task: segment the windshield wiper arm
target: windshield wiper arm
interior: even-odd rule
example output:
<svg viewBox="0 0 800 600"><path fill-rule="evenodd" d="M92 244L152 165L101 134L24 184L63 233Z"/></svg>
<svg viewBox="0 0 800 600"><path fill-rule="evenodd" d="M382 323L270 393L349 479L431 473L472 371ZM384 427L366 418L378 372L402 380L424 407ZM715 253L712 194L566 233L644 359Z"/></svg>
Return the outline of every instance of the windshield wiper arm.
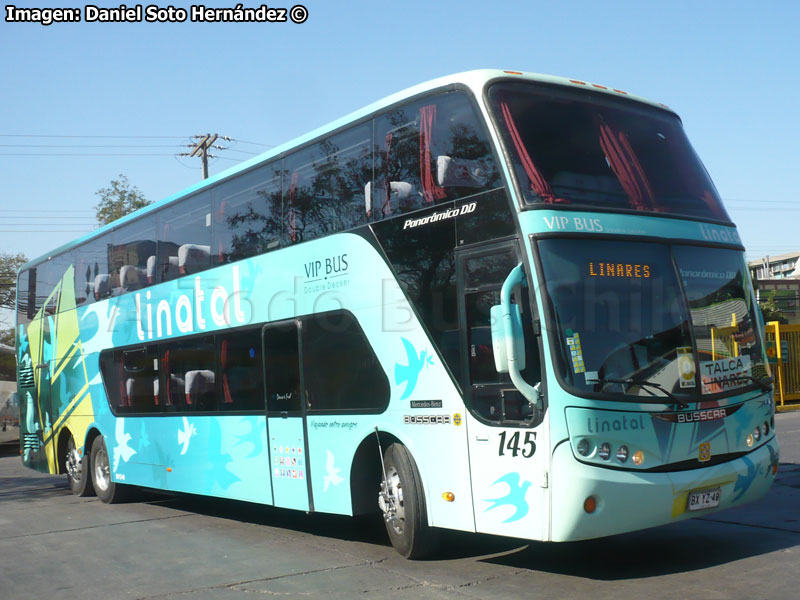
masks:
<svg viewBox="0 0 800 600"><path fill-rule="evenodd" d="M773 377L758 378L750 375L741 374L733 378L734 381L751 381L755 383L764 391L769 391L772 389Z"/></svg>
<svg viewBox="0 0 800 600"><path fill-rule="evenodd" d="M640 387L650 394L651 397L658 397L653 391L647 388L654 388L660 391L674 403L683 408L688 408L689 404L677 397L666 389L660 384L644 380L630 379L620 379L598 378L588 380L587 383L615 383L629 386L636 385Z"/></svg>

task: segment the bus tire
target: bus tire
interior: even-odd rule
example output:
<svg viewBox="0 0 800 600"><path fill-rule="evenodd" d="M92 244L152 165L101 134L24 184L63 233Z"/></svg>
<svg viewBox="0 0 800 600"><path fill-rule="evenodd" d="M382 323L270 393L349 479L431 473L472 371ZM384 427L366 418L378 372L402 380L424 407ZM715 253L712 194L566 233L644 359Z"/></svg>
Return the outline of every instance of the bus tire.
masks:
<svg viewBox="0 0 800 600"><path fill-rule="evenodd" d="M68 484L73 494L80 497L94 496L95 494L90 466L91 460L90 456L85 452L81 456L78 452L74 438L71 433L67 443L65 460Z"/></svg>
<svg viewBox="0 0 800 600"><path fill-rule="evenodd" d="M109 504L121 502L126 498L127 486L114 483L111 473L110 462L108 452L102 435L98 435L93 442L91 452L91 470L93 487L98 498L103 502Z"/></svg>
<svg viewBox="0 0 800 600"><path fill-rule="evenodd" d="M428 523L424 492L420 475L412 456L405 446L396 443L391 445L386 451L384 459L388 487L395 499L394 511L384 511L385 523L392 546L404 557L410 559L420 559L431 555L436 549L438 541L438 533Z"/></svg>

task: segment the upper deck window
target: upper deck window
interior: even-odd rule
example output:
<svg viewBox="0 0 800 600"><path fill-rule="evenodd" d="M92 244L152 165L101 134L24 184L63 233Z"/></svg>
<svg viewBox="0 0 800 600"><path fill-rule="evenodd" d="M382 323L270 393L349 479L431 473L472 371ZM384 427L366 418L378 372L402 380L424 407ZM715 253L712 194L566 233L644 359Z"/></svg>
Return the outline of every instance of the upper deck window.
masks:
<svg viewBox="0 0 800 600"><path fill-rule="evenodd" d="M670 214L729 222L729 218L707 173L688 142L679 119L674 114L627 100L527 84L499 83L490 88L489 97L525 200L528 204L549 204Z"/></svg>

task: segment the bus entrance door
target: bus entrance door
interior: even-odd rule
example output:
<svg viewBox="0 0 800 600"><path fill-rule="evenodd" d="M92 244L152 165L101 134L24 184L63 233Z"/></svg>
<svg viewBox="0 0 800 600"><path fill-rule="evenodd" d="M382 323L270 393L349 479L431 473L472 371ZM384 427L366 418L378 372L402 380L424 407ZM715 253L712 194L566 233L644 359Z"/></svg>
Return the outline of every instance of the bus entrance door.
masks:
<svg viewBox="0 0 800 600"><path fill-rule="evenodd" d="M310 510L306 435L305 430L305 407L300 352L300 320L293 319L266 325L262 331L262 337L265 372L267 412L267 434L269 442L270 470L274 506L303 510Z"/></svg>
<svg viewBox="0 0 800 600"><path fill-rule="evenodd" d="M475 523L478 532L534 539L544 539L549 516L546 482L547 453L545 439L546 429L537 418L532 406L515 387L507 374L496 372L491 335L490 308L500 303L500 290L507 276L519 262L516 243L505 243L458 252L457 271L463 383L468 413L466 417ZM537 342L531 328L526 328L526 368L523 374L532 385L541 378ZM517 288L512 301L519 304L524 313L522 317L532 324L526 292Z"/></svg>

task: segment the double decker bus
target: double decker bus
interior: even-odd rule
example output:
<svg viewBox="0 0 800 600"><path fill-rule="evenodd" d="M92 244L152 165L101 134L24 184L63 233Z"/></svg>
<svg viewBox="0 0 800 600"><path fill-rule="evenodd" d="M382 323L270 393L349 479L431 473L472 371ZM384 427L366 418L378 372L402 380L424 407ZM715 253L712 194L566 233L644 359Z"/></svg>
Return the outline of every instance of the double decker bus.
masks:
<svg viewBox="0 0 800 600"><path fill-rule="evenodd" d="M665 524L752 501L766 494L779 465L770 374L762 343L763 326L736 229L672 109L619 90L576 80L507 71L478 70L412 87L84 236L21 268L18 281L17 342L23 464L46 473L66 473L73 493L116 503L135 486L226 498L298 510L354 515L381 510L392 545L405 557L416 558L433 552L438 531L450 529L549 541L588 539Z"/></svg>

